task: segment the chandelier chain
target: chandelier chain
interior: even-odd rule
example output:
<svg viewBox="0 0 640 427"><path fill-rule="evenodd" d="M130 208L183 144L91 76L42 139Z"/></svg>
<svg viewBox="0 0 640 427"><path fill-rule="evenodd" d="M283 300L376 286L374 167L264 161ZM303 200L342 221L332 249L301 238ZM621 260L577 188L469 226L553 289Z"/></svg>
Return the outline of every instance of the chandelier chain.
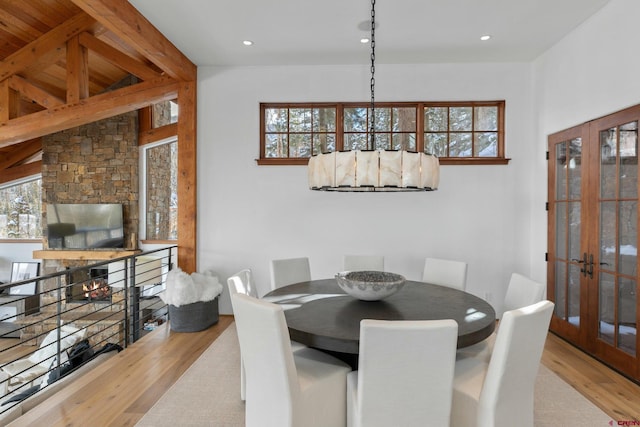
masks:
<svg viewBox="0 0 640 427"><path fill-rule="evenodd" d="M375 149L375 0L371 0L371 37L370 41L371 47L371 52L370 56L371 64L370 69L371 73L370 86L371 99L370 106L371 113L370 124L370 149Z"/></svg>

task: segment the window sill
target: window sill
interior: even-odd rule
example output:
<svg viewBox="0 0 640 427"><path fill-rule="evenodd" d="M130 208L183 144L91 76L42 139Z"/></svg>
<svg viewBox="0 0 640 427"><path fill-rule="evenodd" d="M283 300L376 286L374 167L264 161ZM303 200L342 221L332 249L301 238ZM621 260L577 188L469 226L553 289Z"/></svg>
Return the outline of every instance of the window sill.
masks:
<svg viewBox="0 0 640 427"><path fill-rule="evenodd" d="M511 159L509 158L440 158L439 161L440 165L504 165L508 164Z"/></svg>
<svg viewBox="0 0 640 427"><path fill-rule="evenodd" d="M509 158L439 158L440 165L507 165L511 159ZM262 158L260 159L256 159L257 164L261 166L306 165L308 164L308 158Z"/></svg>
<svg viewBox="0 0 640 427"><path fill-rule="evenodd" d="M257 164L261 166L270 166L291 165L307 165L309 158L262 158L260 159L256 159Z"/></svg>
<svg viewBox="0 0 640 427"><path fill-rule="evenodd" d="M42 239L40 238L37 238L33 239L0 239L0 243L42 243Z"/></svg>

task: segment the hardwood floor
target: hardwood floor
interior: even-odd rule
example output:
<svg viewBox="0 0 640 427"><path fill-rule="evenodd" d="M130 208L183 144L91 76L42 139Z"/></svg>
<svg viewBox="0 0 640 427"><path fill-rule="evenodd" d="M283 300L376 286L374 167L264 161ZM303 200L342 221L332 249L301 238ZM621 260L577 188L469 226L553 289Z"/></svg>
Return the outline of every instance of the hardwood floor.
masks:
<svg viewBox="0 0 640 427"><path fill-rule="evenodd" d="M89 373L76 380L42 404L28 412L12 425L23 426L33 426L104 427L108 426L123 427L135 425L163 394L202 353L233 321L233 316L221 316L218 323L204 331L192 333L179 333L171 332L166 323L121 352L102 363Z"/></svg>
<svg viewBox="0 0 640 427"><path fill-rule="evenodd" d="M640 421L640 385L636 384L555 335L549 333L542 358L542 363L554 372L607 414L615 421Z"/></svg>
<svg viewBox="0 0 640 427"><path fill-rule="evenodd" d="M165 324L122 352L106 361L87 375L77 380L43 404L32 410L20 419L19 426L76 426L80 427L133 426L233 320L233 316L221 316L218 324L204 331L195 333L172 333ZM543 356L543 363L579 391L616 421L627 421L640 420L640 386L628 380L554 335L549 334Z"/></svg>

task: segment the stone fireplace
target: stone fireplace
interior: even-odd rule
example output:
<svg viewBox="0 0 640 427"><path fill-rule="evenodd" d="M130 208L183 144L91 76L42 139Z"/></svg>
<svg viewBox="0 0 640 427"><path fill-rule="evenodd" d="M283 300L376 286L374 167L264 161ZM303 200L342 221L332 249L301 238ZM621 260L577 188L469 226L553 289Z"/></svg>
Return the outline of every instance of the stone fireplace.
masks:
<svg viewBox="0 0 640 427"><path fill-rule="evenodd" d="M82 302L111 303L111 289L108 280L108 270L107 266L102 266L76 272L68 281L68 285L66 289L66 302L72 303L75 302Z"/></svg>
<svg viewBox="0 0 640 427"><path fill-rule="evenodd" d="M139 175L137 133L137 112L132 112L43 137L43 155L42 180L44 204L53 203L118 203L123 205L124 232L126 249L137 250ZM97 309L96 304L102 305L101 310L105 310L104 304L112 301L111 293L103 285L101 277L107 274L83 269L66 280L62 304L64 310L73 308L77 311L92 311ZM42 260L42 273L47 274L83 266L112 258L112 254L107 254L101 259L99 250L93 250L84 256L81 251L54 250L61 255L50 256ZM56 309L57 295L57 283L44 281L42 290L41 303L44 311ZM119 310L120 303L115 305L106 311ZM43 213L43 224L47 224L46 209ZM45 237L44 248L49 249L48 242ZM99 284L96 289L83 289Z"/></svg>
<svg viewBox="0 0 640 427"><path fill-rule="evenodd" d="M62 293L58 292L59 280L42 281L40 299L42 322L33 324L24 334L27 341L36 344L32 337L54 327L47 319L53 319L59 306L66 317L65 322L76 322L80 328L84 324L89 325L91 335L98 332L91 341L101 342L123 333L124 320L113 316L113 312L121 312L124 308L124 292L122 288L108 288L107 271L91 271L90 265L117 257L132 255L138 250L139 208L139 175L138 112L131 112L42 137L42 167L43 227L47 225L46 204L114 203L123 205L124 245L123 250L76 250L50 249L48 239L43 239L43 251L33 258L42 259L41 274L45 275L80 267L89 267L75 273L74 277L65 276ZM129 77L111 89L126 86L135 81L135 77ZM159 110L170 108L168 103ZM45 228L42 236L48 236Z"/></svg>
<svg viewBox="0 0 640 427"><path fill-rule="evenodd" d="M138 248L137 238L139 223L139 181L138 112L131 112L42 137L42 183L43 205L58 203L117 203L123 205L124 238L125 244L123 255L129 255ZM65 276L61 301L58 297L58 280L42 281L41 298L41 315L43 319L52 318L60 305L63 312L68 312L66 322L75 321L80 326L86 322L92 330L91 334L97 333L91 341L97 342L110 336L117 336L123 328L123 320L113 319L96 322L101 319L81 320L77 318L99 310L88 317L105 317L124 308L123 295L109 289L105 271L87 268ZM113 253L96 250L86 251L50 250L48 240L43 238L43 249L48 255L42 257L41 272L44 275L89 265L113 258ZM56 325L46 325L47 319L40 324L34 324L33 329L23 334L27 340L30 334L37 335ZM46 209L43 209L43 228L47 225Z"/></svg>

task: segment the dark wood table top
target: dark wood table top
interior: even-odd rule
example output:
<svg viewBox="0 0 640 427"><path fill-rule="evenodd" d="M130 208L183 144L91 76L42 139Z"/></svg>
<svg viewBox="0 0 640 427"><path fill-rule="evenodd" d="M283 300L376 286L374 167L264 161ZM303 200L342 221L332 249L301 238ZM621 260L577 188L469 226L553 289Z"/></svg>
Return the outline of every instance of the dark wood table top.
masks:
<svg viewBox="0 0 640 427"><path fill-rule="evenodd" d="M381 301L362 301L345 294L338 286L334 278L299 283L279 288L265 295L264 299L283 305L291 339L318 349L342 353L358 354L360 321L364 319L399 320L421 320L454 319L458 324L458 348L469 346L485 339L495 330L495 311L487 302L471 294L454 289L416 281L407 281L402 289L395 294Z"/></svg>

